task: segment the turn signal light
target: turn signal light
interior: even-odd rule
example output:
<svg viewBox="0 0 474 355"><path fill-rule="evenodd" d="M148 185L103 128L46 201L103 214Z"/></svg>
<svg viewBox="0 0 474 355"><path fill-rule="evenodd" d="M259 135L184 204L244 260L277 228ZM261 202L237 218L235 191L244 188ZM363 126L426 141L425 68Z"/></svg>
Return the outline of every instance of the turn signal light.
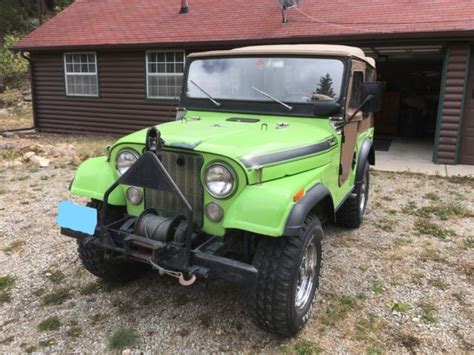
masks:
<svg viewBox="0 0 474 355"><path fill-rule="evenodd" d="M294 202L296 202L300 200L304 195L304 190L303 188L301 189L297 192L296 193L293 197Z"/></svg>

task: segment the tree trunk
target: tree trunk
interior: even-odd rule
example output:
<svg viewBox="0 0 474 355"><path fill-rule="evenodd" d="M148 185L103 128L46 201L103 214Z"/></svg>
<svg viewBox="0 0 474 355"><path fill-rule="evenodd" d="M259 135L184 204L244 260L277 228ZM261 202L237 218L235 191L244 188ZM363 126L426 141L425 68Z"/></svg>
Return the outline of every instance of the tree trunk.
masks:
<svg viewBox="0 0 474 355"><path fill-rule="evenodd" d="M38 15L39 23L42 24L44 15L47 13L47 7L46 0L37 0Z"/></svg>

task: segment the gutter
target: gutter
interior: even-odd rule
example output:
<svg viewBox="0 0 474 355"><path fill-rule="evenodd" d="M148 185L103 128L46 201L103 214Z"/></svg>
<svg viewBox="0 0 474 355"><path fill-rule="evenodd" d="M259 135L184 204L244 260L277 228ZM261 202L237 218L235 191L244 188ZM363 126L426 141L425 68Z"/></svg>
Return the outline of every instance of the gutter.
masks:
<svg viewBox="0 0 474 355"><path fill-rule="evenodd" d="M37 125L36 104L34 85L33 74L33 68L34 68L32 59L23 51L20 52L21 57L25 59L29 62L30 70L29 77L30 75L30 81L32 100L33 123L33 127L28 127L12 129L8 129L3 131L0 131L0 135L2 135L7 132L19 132L23 131L36 130Z"/></svg>

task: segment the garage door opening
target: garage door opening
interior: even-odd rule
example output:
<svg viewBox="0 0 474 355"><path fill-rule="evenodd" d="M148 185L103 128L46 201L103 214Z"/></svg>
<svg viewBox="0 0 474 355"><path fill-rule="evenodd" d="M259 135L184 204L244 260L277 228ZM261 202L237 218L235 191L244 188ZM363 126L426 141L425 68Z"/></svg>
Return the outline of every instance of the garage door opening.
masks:
<svg viewBox="0 0 474 355"><path fill-rule="evenodd" d="M365 49L367 54L376 58L378 78L383 84L384 89L382 109L375 117L375 147L378 155L386 159L393 159L401 161L417 161L422 163L431 164L433 156L433 150L436 128L443 68L444 55L441 46L418 46L414 47L378 47Z"/></svg>

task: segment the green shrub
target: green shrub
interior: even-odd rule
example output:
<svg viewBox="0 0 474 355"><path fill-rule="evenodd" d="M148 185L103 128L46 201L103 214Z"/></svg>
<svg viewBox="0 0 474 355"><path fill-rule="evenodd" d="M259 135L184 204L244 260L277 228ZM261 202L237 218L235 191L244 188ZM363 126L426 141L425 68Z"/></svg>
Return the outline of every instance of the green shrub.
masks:
<svg viewBox="0 0 474 355"><path fill-rule="evenodd" d="M123 350L124 348L131 347L135 346L138 342L139 338L137 334L133 329L129 328L119 328L114 331L109 338L108 346L110 350Z"/></svg>
<svg viewBox="0 0 474 355"><path fill-rule="evenodd" d="M28 72L28 61L21 57L20 53L15 53L10 49L18 40L19 42L20 37L16 35L6 35L3 39L3 44L0 48L0 72L3 77L5 87L17 87L26 81Z"/></svg>
<svg viewBox="0 0 474 355"><path fill-rule="evenodd" d="M59 318L56 316L52 316L54 317L50 317L44 320L38 324L38 330L42 331L46 331L55 330L59 329L61 324Z"/></svg>

